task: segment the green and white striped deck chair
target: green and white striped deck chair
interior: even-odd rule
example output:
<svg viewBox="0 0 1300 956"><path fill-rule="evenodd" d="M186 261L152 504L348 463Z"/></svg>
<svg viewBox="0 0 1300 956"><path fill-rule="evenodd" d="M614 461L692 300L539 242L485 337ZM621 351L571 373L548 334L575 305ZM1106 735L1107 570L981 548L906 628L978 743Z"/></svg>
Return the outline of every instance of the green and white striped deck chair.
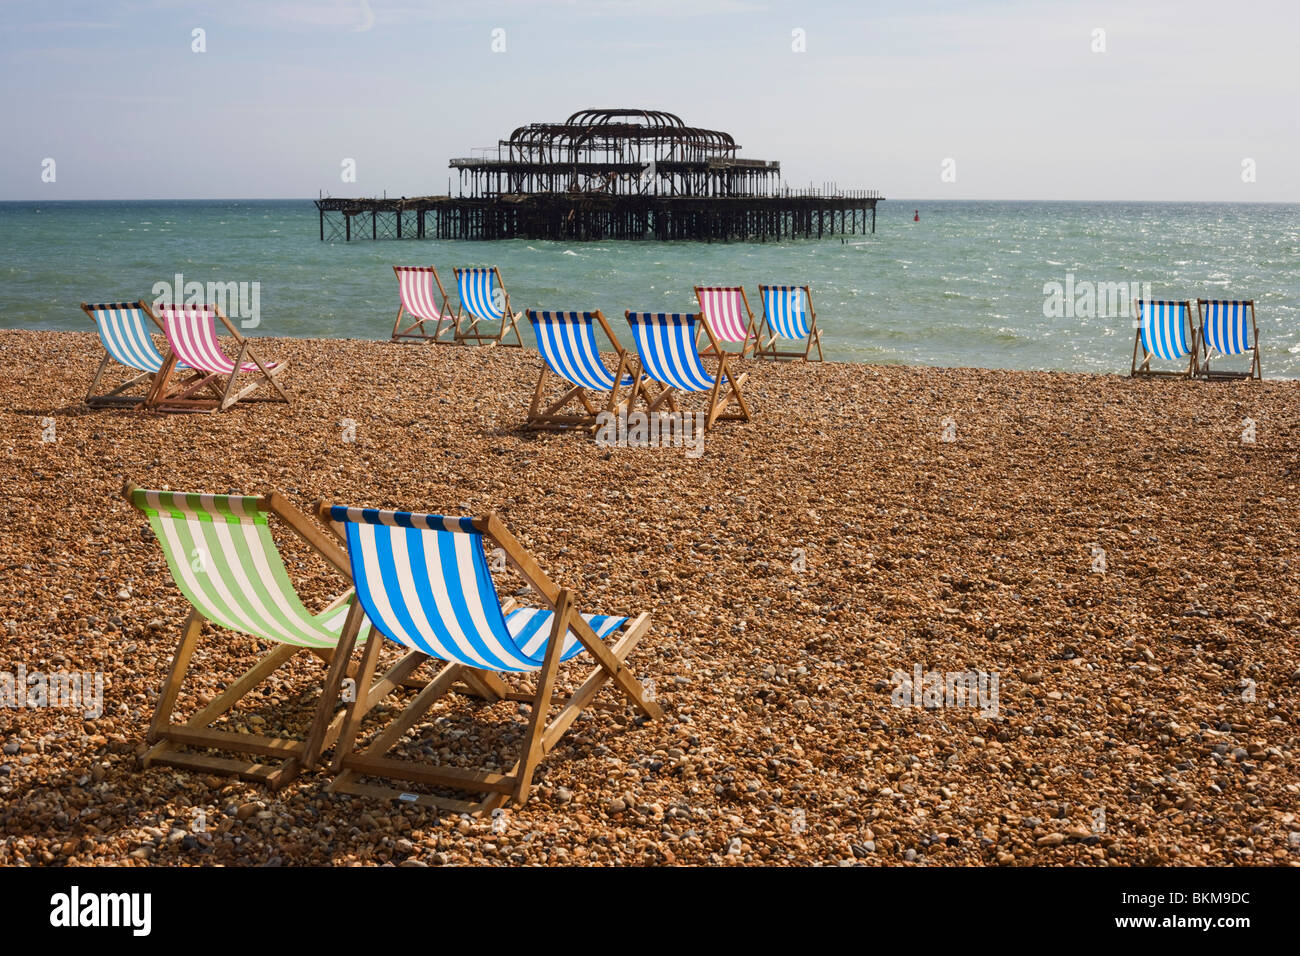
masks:
<svg viewBox="0 0 1300 956"><path fill-rule="evenodd" d="M350 588L317 615L306 610L292 585L270 531L268 516L274 513L347 578L351 569L345 553L278 492L261 497L199 494L144 490L128 482L122 491L130 504L145 514L162 547L173 579L192 606L147 736L150 747L141 757L142 766L159 763L210 773L232 774L277 788L312 766L339 735L345 711L335 715L354 643L368 637L368 623ZM213 728L209 726L282 665L302 650L316 656L328 665L322 693L305 740L274 738ZM205 622L276 644L268 654L183 724L171 723L171 716ZM274 763L197 753L184 747L271 758ZM350 614L361 617L346 633L359 635L339 642Z"/></svg>

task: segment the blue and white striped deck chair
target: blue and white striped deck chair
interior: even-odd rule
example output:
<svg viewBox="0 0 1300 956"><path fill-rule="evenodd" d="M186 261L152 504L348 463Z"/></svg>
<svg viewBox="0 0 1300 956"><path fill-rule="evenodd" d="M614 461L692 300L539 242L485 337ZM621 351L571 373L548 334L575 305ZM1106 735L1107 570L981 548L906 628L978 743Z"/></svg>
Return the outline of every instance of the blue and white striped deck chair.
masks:
<svg viewBox="0 0 1300 956"><path fill-rule="evenodd" d="M456 338L457 342L523 347L517 323L521 315L511 310L510 301L498 268L494 267L455 268L460 304L456 318ZM495 332L480 332L477 328L483 322L488 329L495 323L497 327ZM504 341L508 329L513 333L515 342Z"/></svg>
<svg viewBox="0 0 1300 956"><path fill-rule="evenodd" d="M342 729L344 712L335 713L353 644L369 633L364 614L348 589L315 615L305 608L292 584L269 527L269 516L274 513L306 544L346 577L351 569L343 551L279 493L260 496L193 494L142 489L128 482L122 492L128 503L145 515L159 542L173 580L191 608L146 738L152 747L140 757L144 768L158 762L202 773L232 774L277 788L313 765ZM299 653L318 657L328 665L321 693L304 739L267 736L210 727L275 671ZM242 676L226 685L222 694L204 705L186 723L172 723L171 717L206 621L217 629L246 635L272 644L273 648ZM254 760L219 757L184 749L188 747L261 757ZM219 661L226 654L219 650L213 657ZM226 723L240 722L233 714Z"/></svg>
<svg viewBox="0 0 1300 956"><path fill-rule="evenodd" d="M93 322L105 352L87 392L85 403L92 407L123 406L139 406L148 394L131 395L127 391L138 385L151 384L165 362L152 339L151 332L156 328L161 334L163 327L145 302L139 301L133 303L81 304L81 308ZM115 361L138 374L108 392L97 393L101 380L110 364ZM177 370L188 371L182 363Z"/></svg>
<svg viewBox="0 0 1300 956"><path fill-rule="evenodd" d="M759 285L764 314L757 352L758 357L776 359L801 359L809 362L812 348L816 346L819 361L823 360L820 332L818 328L809 286ZM778 343L782 339L806 343L803 351L780 349Z"/></svg>
<svg viewBox="0 0 1300 956"><path fill-rule="evenodd" d="M624 314L631 328L639 360L633 372L634 386L633 404L638 394L644 398L647 414L656 413L665 402L671 412L679 412L676 398L679 393L709 392L709 398L705 416L705 429L711 428L717 420L750 420L750 411L741 390L748 373L736 376L730 365L732 354L722 352L707 322L699 322L696 314L636 312L628 311ZM718 359L718 372L715 377L707 372L696 346L696 335L702 332ZM652 395L648 383L652 380L663 387L658 395ZM731 413L725 410L734 399L739 410ZM729 387L725 393L721 391L724 380Z"/></svg>
<svg viewBox="0 0 1300 956"><path fill-rule="evenodd" d="M558 588L492 513L478 519L320 505L316 513L345 539L356 592L369 620L380 633L409 651L402 661L446 661L400 715L362 751L354 747L363 710L358 695L340 736L333 767L337 775L329 790L399 799L461 812L482 813L512 799L526 801L537 762L551 749L605 683L612 680L634 708L651 718L662 712L625 665L625 658L650 627L647 612L633 618L579 613L573 591ZM519 758L508 772L428 766L385 756L458 681L474 696L533 704ZM545 605L541 608L515 607L513 599L503 605L493 579L484 545L491 539L509 564ZM595 659L595 668L548 723L559 664L585 652ZM479 803L364 784L363 777L376 777L484 795ZM362 661L358 685L369 687L374 675L380 641L370 641ZM537 674L532 692L513 692L500 675Z"/></svg>
<svg viewBox="0 0 1300 956"><path fill-rule="evenodd" d="M1262 371L1258 343L1258 334L1253 300L1214 300L1198 299L1198 310L1202 367L1199 372L1205 379L1262 379ZM1252 354L1250 371L1219 371L1211 369L1211 361L1217 357Z"/></svg>
<svg viewBox="0 0 1300 956"><path fill-rule="evenodd" d="M1135 300L1136 333L1131 371L1131 376L1176 377L1191 377L1197 369L1197 332L1192 320L1190 301L1156 300L1149 301ZM1181 363L1183 367L1175 369L1152 369L1151 359Z"/></svg>
<svg viewBox="0 0 1300 956"><path fill-rule="evenodd" d="M620 390L634 385L634 378L624 373L630 369L630 357L615 336L602 312L544 311L529 309L526 313L544 362L531 402L525 427L530 430L590 429L596 426L598 415L603 411L614 415L623 403L619 401ZM596 333L598 325L619 359L612 374L601 356ZM560 396L543 406L547 378L551 373L567 382L567 388ZM581 404L582 414L564 413L565 407L575 400Z"/></svg>

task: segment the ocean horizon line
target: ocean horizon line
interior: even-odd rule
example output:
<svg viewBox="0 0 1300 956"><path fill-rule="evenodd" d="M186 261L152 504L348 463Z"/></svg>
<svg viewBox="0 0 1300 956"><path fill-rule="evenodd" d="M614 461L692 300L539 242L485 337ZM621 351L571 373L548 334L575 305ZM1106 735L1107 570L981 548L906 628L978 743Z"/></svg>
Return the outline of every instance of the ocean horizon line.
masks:
<svg viewBox="0 0 1300 956"><path fill-rule="evenodd" d="M1097 199L942 197L898 197L878 200L901 205L914 202L927 203L1072 204L1098 205L1105 204L1196 205L1250 205L1289 206L1300 205L1300 200L1252 199ZM332 195L308 197L134 197L41 199L37 198L9 199L0 197L0 204L73 203L245 202L314 202L322 198L390 199L435 197L449 195L444 193L398 194L389 197L385 191L378 194Z"/></svg>

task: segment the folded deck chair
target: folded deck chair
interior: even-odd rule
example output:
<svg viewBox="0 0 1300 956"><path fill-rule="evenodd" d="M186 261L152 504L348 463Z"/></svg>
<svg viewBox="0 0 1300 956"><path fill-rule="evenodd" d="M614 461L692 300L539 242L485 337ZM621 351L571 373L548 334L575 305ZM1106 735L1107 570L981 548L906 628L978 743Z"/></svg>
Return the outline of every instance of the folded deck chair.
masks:
<svg viewBox="0 0 1300 956"><path fill-rule="evenodd" d="M823 360L820 331L817 327L815 311L812 304L810 288L806 286L779 286L759 285L763 304L764 316L756 353L758 357L776 359L802 359L809 362L812 348L816 346L819 361ZM781 338L806 343L803 350L779 348Z"/></svg>
<svg viewBox="0 0 1300 956"><path fill-rule="evenodd" d="M638 357L633 373L634 403L638 395L645 400L647 413L655 413L665 402L672 412L679 412L676 397L681 392L709 392L705 427L710 429L717 420L750 420L750 411L741 391L748 373L737 376L730 366L733 354L721 352L707 322L698 322L695 314L646 313L629 311L624 314L631 327ZM714 377L705 370L696 346L696 336L702 331L718 358L718 373ZM650 380L663 386L658 395L651 394ZM726 408L734 399L739 411L727 412ZM729 386L726 392L722 392L724 378Z"/></svg>
<svg viewBox="0 0 1300 956"><path fill-rule="evenodd" d="M510 302L498 269L494 267L455 269L460 305L457 315L456 341L460 342L523 347L517 323L521 315L511 311ZM485 322L489 329L494 322L497 326L495 332L478 332L478 326ZM514 343L505 341L507 330L513 333Z"/></svg>
<svg viewBox="0 0 1300 956"><path fill-rule="evenodd" d="M235 775L277 788L313 765L342 729L344 712L333 715L354 643L369 633L365 617L350 588L315 616L305 609L291 583L268 526L268 514L275 514L345 576L351 572L349 562L339 546L277 492L261 497L189 494L141 489L128 482L122 492L131 505L145 514L162 547L172 578L192 606L146 738L151 747L140 757L144 767L159 763L207 773ZM322 692L304 740L276 738L209 727L299 651L315 655L328 665ZM205 623L274 643L274 649L183 724L171 723L171 716ZM270 758L271 762L198 753L182 748L197 748ZM219 667L221 651L213 654Z"/></svg>
<svg viewBox="0 0 1300 956"><path fill-rule="evenodd" d="M155 376L163 367L164 359L157 349L151 337L152 330L163 331L162 325L143 301L89 305L83 302L81 307L94 323L105 352L87 392L85 403L92 407L137 406L144 402L148 391L131 395L130 390L145 383L152 386ZM101 379L113 360L139 374L107 392L97 393ZM183 373L191 371L183 365L178 365L177 371Z"/></svg>
<svg viewBox="0 0 1300 956"><path fill-rule="evenodd" d="M1253 300L1214 300L1198 299L1198 310L1201 352L1200 376L1213 380L1236 379L1262 379L1262 372L1258 344L1258 334ZM1252 354L1250 371L1220 371L1211 369L1211 361L1216 357Z"/></svg>
<svg viewBox="0 0 1300 956"><path fill-rule="evenodd" d="M464 518L319 505L317 515L345 539L358 599L376 630L409 650L395 670L410 660L446 662L399 716L361 750L355 744L363 709L359 701L350 709L334 755L332 791L374 796L475 814L494 809L511 799L521 803L528 798L535 768L606 683L611 681L636 710L650 718L662 713L623 662L651 625L648 613L630 618L580 613L575 592L557 587L492 513L480 518ZM474 696L532 704L518 759L506 773L420 763L385 756L457 682ZM500 600L490 573L484 545L490 538L544 603L544 608L516 608ZM558 667L586 651L594 659L595 667L568 699L553 698ZM368 784L362 778L379 778L482 796L477 802ZM374 676L380 641L370 640L363 657L357 682L368 688ZM536 674L531 690L513 692L502 675ZM562 708L550 719L552 703Z"/></svg>
<svg viewBox="0 0 1300 956"><path fill-rule="evenodd" d="M593 428L600 410L615 413L622 403L618 394L623 387L630 390L635 380L625 372L631 367L630 357L618 341L604 316L599 310L592 312L553 312L528 309L526 313L544 361L532 399L525 428L533 430L560 430ZM618 356L617 368L612 374L602 360L596 336L597 324ZM543 407L543 394L550 374L560 377L567 385L563 393ZM565 413L564 408L575 401L581 404L581 413Z"/></svg>
<svg viewBox="0 0 1300 956"><path fill-rule="evenodd" d="M1134 346L1131 377L1190 377L1197 371L1197 332L1192 322L1190 301L1153 301L1135 300L1137 333ZM1152 369L1151 359L1181 363L1179 368ZM1139 348L1142 354L1139 362Z"/></svg>
<svg viewBox="0 0 1300 956"><path fill-rule="evenodd" d="M457 324L455 315L449 307L446 294L435 267L407 267L393 266L399 284L399 308L393 328L392 341L412 339L445 344L454 344ZM408 317L409 325L402 327L403 314ZM426 323L433 323L432 335L425 327Z"/></svg>
<svg viewBox="0 0 1300 956"><path fill-rule="evenodd" d="M290 401L277 378L287 367L287 362L264 362L249 340L243 337L216 305L177 305L159 304L156 309L163 322L170 352L145 403L149 409L165 411L223 411L240 401ZM182 389L170 389L170 378L178 362L207 374L197 383ZM224 352L218 339L217 325L218 319L240 347L237 357L233 360ZM275 394L250 398L251 393L263 385L270 385ZM235 385L241 374L252 376L252 381L236 393ZM216 386L217 398L198 395L202 390Z"/></svg>
<svg viewBox="0 0 1300 956"><path fill-rule="evenodd" d="M758 345L758 328L742 287L708 287L696 286L695 291L701 312L713 334L713 342L701 352L707 356L722 351L722 345L736 345L740 348L732 353L741 358Z"/></svg>

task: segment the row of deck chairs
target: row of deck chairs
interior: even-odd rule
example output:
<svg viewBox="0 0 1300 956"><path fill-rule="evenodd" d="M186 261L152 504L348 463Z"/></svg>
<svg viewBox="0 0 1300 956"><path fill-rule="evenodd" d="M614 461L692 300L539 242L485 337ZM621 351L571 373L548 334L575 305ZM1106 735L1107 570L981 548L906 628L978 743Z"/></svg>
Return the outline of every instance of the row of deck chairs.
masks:
<svg viewBox="0 0 1300 956"><path fill-rule="evenodd" d="M392 333L393 341L411 340L450 344L522 345L517 324L523 313L514 313L498 267L454 269L460 302L454 310L435 266L393 266L399 289L399 307ZM710 328L714 340L706 354L719 354L724 348L742 357L752 354L761 358L810 360L815 347L818 361L824 358L809 286L759 285L764 312L761 324L756 320L743 287L695 286L699 312ZM802 350L790 346L790 342L803 345Z"/></svg>
<svg viewBox="0 0 1300 956"><path fill-rule="evenodd" d="M141 754L141 765L164 764L206 774L236 775L276 789L313 766L333 746L331 790L476 814L528 799L538 765L586 709L614 706L595 699L608 682L641 717L658 718L663 711L626 665L628 655L651 628L649 613L627 616L588 613L577 592L557 586L494 514L461 518L316 503L319 526L277 492L258 497L144 490L128 482L122 494L146 517L161 545L172 578L191 606ZM503 745L518 740L518 759L474 769L389 756L409 734L429 735L429 708L453 691L494 703L507 702L510 718L501 735ZM229 729L240 702L291 658L312 655L326 668L321 691L305 736L271 736ZM271 651L181 723L172 721L205 624L269 642ZM291 582L269 527L273 515L352 584L317 614L309 613ZM500 597L487 559L487 544L496 546L542 606L530 608ZM405 708L380 729L365 719L394 693L415 692ZM595 665L577 684L563 676L561 666L585 654ZM449 741L436 735L415 745L426 754ZM365 645L359 665L352 660L356 646ZM380 657L387 649L390 660L381 674Z"/></svg>
<svg viewBox="0 0 1300 956"><path fill-rule="evenodd" d="M1137 377L1156 377L1201 378L1209 380L1260 379L1262 375L1254 300L1217 300L1197 299L1195 320L1190 300L1136 300L1137 332L1134 346L1131 375ZM1251 355L1249 370L1227 370L1212 367L1212 363L1225 357ZM1177 364L1173 367L1152 367L1152 360Z"/></svg>
<svg viewBox="0 0 1300 956"><path fill-rule="evenodd" d="M526 426L529 430L588 430L596 427L600 413L629 414L642 404L647 415L665 410L680 413L678 398L688 393L707 393L704 422L706 431L720 420L750 420L750 409L741 390L749 373L737 374L734 362L747 356L809 360L814 344L821 359L820 335L806 286L759 286L764 302L764 325L756 323L742 287L696 287L700 313L625 312L635 349L635 358L624 348L602 312L550 311L526 310L544 363L531 400ZM612 373L602 357L597 328L618 360ZM548 378L556 375L562 382L560 394L547 398ZM803 352L779 346L782 339L804 342ZM707 370L704 360L711 357L718 362L715 375Z"/></svg>
<svg viewBox="0 0 1300 956"><path fill-rule="evenodd" d="M215 305L149 305L142 301L89 305L82 302L81 307L94 324L105 352L89 387L85 401L91 407L130 407L169 412L221 412L241 401L290 401L279 379L289 363L267 361ZM114 361L136 374L113 388L101 384ZM239 346L233 359L224 351L218 339L218 321ZM166 355L160 354L151 335L154 329L163 333L168 344ZM265 386L269 394L253 395Z"/></svg>
<svg viewBox="0 0 1300 956"><path fill-rule="evenodd" d="M647 415L663 411L682 412L677 399L684 394L707 393L704 423L706 431L720 420L750 420L750 409L741 390L749 373L737 373L733 364L740 354L726 351L709 324L695 314L625 312L636 351L635 360L619 341L603 312L554 312L531 310L526 311L544 362L534 390L525 427L530 430L559 431L595 429L600 413L631 413L641 403ZM598 326L618 360L613 372L605 365L596 333ZM546 397L551 375L561 379L560 394ZM710 374L703 363L706 354L716 357L717 374Z"/></svg>
<svg viewBox="0 0 1300 956"><path fill-rule="evenodd" d="M511 309L509 296L497 267L454 269L459 301L456 310L452 309L444 287L434 267L413 267L393 266L399 285L400 303L392 334L393 341L412 340L448 344L500 345L510 347L523 347L517 323L521 316Z"/></svg>

